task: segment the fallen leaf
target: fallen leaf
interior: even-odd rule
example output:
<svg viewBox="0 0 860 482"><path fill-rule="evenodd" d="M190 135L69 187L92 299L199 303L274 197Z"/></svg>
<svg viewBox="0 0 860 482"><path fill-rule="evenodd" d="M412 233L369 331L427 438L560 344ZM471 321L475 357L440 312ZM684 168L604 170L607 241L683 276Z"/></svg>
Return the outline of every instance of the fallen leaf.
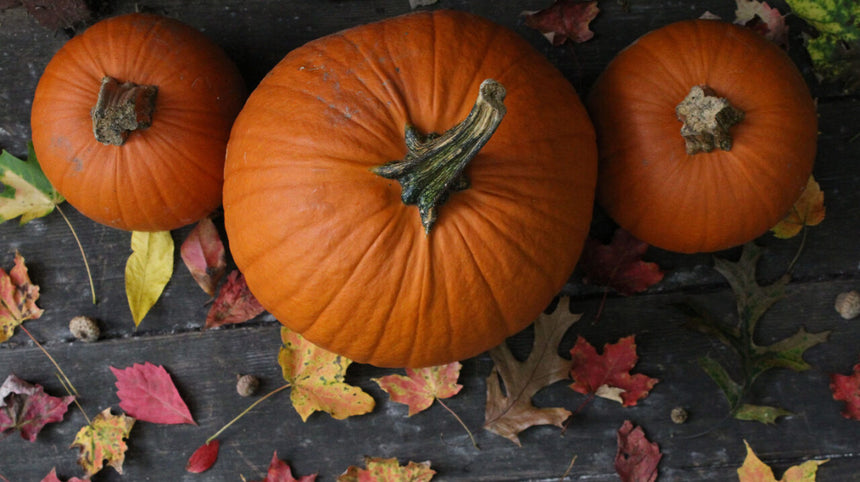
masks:
<svg viewBox="0 0 860 482"><path fill-rule="evenodd" d="M53 468L47 476L40 481L43 482L63 482L59 478L56 473L56 468ZM86 480L75 477L73 477L65 482L86 482Z"/></svg>
<svg viewBox="0 0 860 482"><path fill-rule="evenodd" d="M122 474L122 466L124 462L125 453L128 447L124 440L128 437L135 421L132 417L123 414L113 415L109 407L96 416L89 425L82 428L77 434L71 448L78 447L80 451L78 459L79 464L85 471L88 478L101 470L107 460L107 465L113 467L118 473Z"/></svg>
<svg viewBox="0 0 860 482"><path fill-rule="evenodd" d="M581 314L571 314L569 308L560 304L552 314L541 314L534 324L534 340L531 352L524 362L518 361L505 343L489 351L494 364L493 368L487 380L487 396L484 428L521 445L518 434L529 427L537 425L554 425L560 427L572 413L564 408L538 408L533 405L532 398L541 389L561 380L567 379L570 368L570 362L559 356L557 352L562 338L572 324L580 319Z"/></svg>
<svg viewBox="0 0 860 482"><path fill-rule="evenodd" d="M784 49L788 48L788 28L785 22L785 16L780 13L778 9L769 6L768 3L756 0L736 0L735 24L741 25L751 29L761 34L766 38Z"/></svg>
<svg viewBox="0 0 860 482"><path fill-rule="evenodd" d="M281 335L283 345L279 352L278 361L282 368L283 377L291 386L291 400L294 407L304 422L315 411L326 412L336 419L344 419L351 416L365 414L373 410L375 403L372 397L360 389L344 382L346 370L352 361L311 344L297 333L282 326Z"/></svg>
<svg viewBox="0 0 860 482"><path fill-rule="evenodd" d="M337 482L426 482L431 480L436 472L430 468L430 462L424 462L418 463L410 461L406 466L401 466L396 458L378 458L366 457L365 462L365 470L351 465L345 472L337 478Z"/></svg>
<svg viewBox="0 0 860 482"><path fill-rule="evenodd" d="M831 374L830 379L830 388L832 392L834 400L845 402L845 407L842 412L843 417L855 420L860 420L860 364L853 366L853 374L849 375L835 374Z"/></svg>
<svg viewBox="0 0 860 482"><path fill-rule="evenodd" d="M824 195L814 177L810 176L806 186L800 197L794 204L788 215L775 226L771 230L776 238L785 239L790 238L797 235L804 226L815 226L825 219Z"/></svg>
<svg viewBox="0 0 860 482"><path fill-rule="evenodd" d="M42 386L31 384L13 375L9 375L0 388L0 434L9 430L19 430L22 438L35 443L38 434L46 424L61 421L68 409L68 405L74 401L75 396L56 397L46 394Z"/></svg>
<svg viewBox="0 0 860 482"><path fill-rule="evenodd" d="M85 0L4 0L0 5L0 10L21 6L25 7L30 15L34 17L39 24L46 28L56 31L73 28L90 18L91 12Z"/></svg>
<svg viewBox="0 0 860 482"><path fill-rule="evenodd" d="M210 217L205 217L199 221L188 235L180 248L181 257L196 283L210 296L214 296L216 287L226 272L226 258L225 249L217 228Z"/></svg>
<svg viewBox="0 0 860 482"><path fill-rule="evenodd" d="M625 230L620 228L615 231L610 245L601 244L598 240L589 237L586 241L579 263L579 268L584 272L584 282L611 288L623 295L629 295L643 291L662 280L664 275L657 263L642 261L642 257L647 250L649 245L637 239Z"/></svg>
<svg viewBox="0 0 860 482"><path fill-rule="evenodd" d="M257 482L315 482L317 474L315 474L304 476L297 479L293 477L291 467L285 462L278 459L277 452L275 452L268 468L266 478Z"/></svg>
<svg viewBox="0 0 860 482"><path fill-rule="evenodd" d="M794 415L793 413L777 407L761 405L741 404L739 408L735 410L734 417L739 420L754 421L766 424L774 424L779 417Z"/></svg>
<svg viewBox="0 0 860 482"><path fill-rule="evenodd" d="M613 344L604 344L603 355L598 355L596 349L580 336L570 352L572 358L570 371L571 377L574 381L570 388L582 394L592 394L616 401L626 407L636 405L639 400L646 397L658 380L642 374L629 374L638 361L634 336L628 336Z"/></svg>
<svg viewBox="0 0 860 482"><path fill-rule="evenodd" d="M525 25L539 31L555 46L561 45L569 39L576 43L580 43L590 40L594 34L589 28L589 23L595 18L599 11L596 0L556 0L551 6L545 9L537 11L525 11L520 14L525 17Z"/></svg>
<svg viewBox="0 0 860 482"><path fill-rule="evenodd" d="M138 420L148 422L163 424L189 424L196 425L186 404L181 397L171 377L163 366L157 366L149 362L142 364L136 364L125 369L110 368L116 379L117 395L120 400L120 407L128 414Z"/></svg>
<svg viewBox="0 0 860 482"><path fill-rule="evenodd" d="M199 447L190 457L186 464L185 470L190 473L201 473L212 467L217 460L220 446L220 441L216 439L208 443L206 443Z"/></svg>
<svg viewBox="0 0 860 482"><path fill-rule="evenodd" d="M3 150L0 155L0 223L20 216L20 224L24 224L35 218L42 217L52 212L56 206L64 201L63 197L55 190L45 176L38 163L33 148L32 143L28 143L28 158L25 162Z"/></svg>
<svg viewBox="0 0 860 482"><path fill-rule="evenodd" d="M173 272L174 243L170 233L166 231L158 232L133 232L131 238L132 255L127 260L125 271L125 285L129 306L133 316L135 326L137 327L161 295Z"/></svg>
<svg viewBox="0 0 860 482"><path fill-rule="evenodd" d="M746 447L747 453L744 463L737 471L740 482L815 482L818 467L829 460L809 460L800 465L790 467L784 474L782 478L777 481L771 468L762 462L753 451L748 443L744 441Z"/></svg>
<svg viewBox="0 0 860 482"><path fill-rule="evenodd" d="M234 270L228 276L226 282L222 285L216 298L209 311L204 325L206 329L218 327L227 324L242 323L251 319L264 312L264 308L249 290L244 277L238 270Z"/></svg>
<svg viewBox="0 0 860 482"><path fill-rule="evenodd" d="M8 340L14 333L14 329L24 321L41 317L43 310L36 305L40 292L39 286L32 283L29 277L24 257L16 251L13 268L7 273L0 267L0 343Z"/></svg>
<svg viewBox="0 0 860 482"><path fill-rule="evenodd" d="M860 48L860 3L855 0L786 0L793 13L817 29L817 35L806 37L806 47L815 70L820 77L829 81L839 81L844 83L847 91L856 93L860 87L860 57L856 53Z"/></svg>
<svg viewBox="0 0 860 482"><path fill-rule="evenodd" d="M409 407L408 417L418 413L430 407L435 400L449 398L457 394L463 387L457 383L462 365L458 361L446 365L414 369L406 369L406 376L395 374L373 379L385 391L390 395L392 401L405 404Z"/></svg>
<svg viewBox="0 0 860 482"><path fill-rule="evenodd" d="M640 426L634 427L630 420L626 420L616 434L618 446L615 459L615 469L623 482L652 482L656 480L658 473L658 465L662 457L658 444L649 441Z"/></svg>
<svg viewBox="0 0 860 482"><path fill-rule="evenodd" d="M427 6L435 4L439 0L409 0L410 8L414 10L416 8L420 6Z"/></svg>

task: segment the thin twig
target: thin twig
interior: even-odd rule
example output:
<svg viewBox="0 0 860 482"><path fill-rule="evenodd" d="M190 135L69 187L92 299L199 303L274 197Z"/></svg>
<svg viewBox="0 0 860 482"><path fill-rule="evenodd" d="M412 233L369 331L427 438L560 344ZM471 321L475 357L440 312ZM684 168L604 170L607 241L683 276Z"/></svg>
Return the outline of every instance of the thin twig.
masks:
<svg viewBox="0 0 860 482"><path fill-rule="evenodd" d="M70 380L66 375L58 363L37 339L32 334L27 328L22 325L20 325L21 330L26 333L29 337L46 356L58 371L58 377L61 383L68 393L77 397L80 395ZM90 419L79 404L76 404L89 424L90 423Z"/></svg>
<svg viewBox="0 0 860 482"><path fill-rule="evenodd" d="M562 475L560 480L562 480L562 481L568 477L572 471L573 468L578 456L577 454L574 454L566 470Z"/></svg>
<svg viewBox="0 0 860 482"><path fill-rule="evenodd" d="M805 247L807 236L808 229L805 223L801 229L801 240L797 250L793 258L789 264L786 270L785 274L789 275L791 274Z"/></svg>
<svg viewBox="0 0 860 482"><path fill-rule="evenodd" d="M97 304L97 299L93 279L88 261L81 242L73 226L68 218L62 210L61 210L59 205L55 205L57 210L65 221L69 228L73 236L81 254L84 264L92 294L92 300L93 304Z"/></svg>
<svg viewBox="0 0 860 482"><path fill-rule="evenodd" d="M215 439L228 428L255 407L262 402L273 395L291 386L290 382L285 384L275 389L261 397L250 405L205 441L205 444L208 444Z"/></svg>
<svg viewBox="0 0 860 482"><path fill-rule="evenodd" d="M440 398L436 398L440 405L448 411L459 423L464 429L467 433L473 445L476 449L480 450L480 448L476 442L475 438L470 430L461 418L446 404Z"/></svg>

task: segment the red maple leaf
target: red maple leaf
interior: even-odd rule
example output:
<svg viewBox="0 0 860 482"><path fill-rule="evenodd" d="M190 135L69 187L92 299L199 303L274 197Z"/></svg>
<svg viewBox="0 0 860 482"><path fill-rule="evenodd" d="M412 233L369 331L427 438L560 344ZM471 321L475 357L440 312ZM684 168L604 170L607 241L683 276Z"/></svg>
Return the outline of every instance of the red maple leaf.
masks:
<svg viewBox="0 0 860 482"><path fill-rule="evenodd" d="M574 382L570 386L573 390L583 394L599 396L617 401L624 406L632 406L637 404L638 400L647 396L650 390L660 380L641 374L629 374L638 361L634 335L619 339L617 343L604 345L603 354L598 356L596 349L584 339L579 337L570 352L572 359L570 374Z"/></svg>
<svg viewBox="0 0 860 482"><path fill-rule="evenodd" d="M831 374L830 388L835 400L843 401L846 403L841 415L849 419L860 420L860 362L853 367L853 375Z"/></svg>
<svg viewBox="0 0 860 482"><path fill-rule="evenodd" d="M408 405L409 409L408 417L418 413L430 407L434 401L451 397L459 393L463 386L457 383L462 366L458 361L449 364L440 366L415 369L406 369L406 376L400 375L388 375L375 380L390 396L392 401Z"/></svg>
<svg viewBox="0 0 860 482"><path fill-rule="evenodd" d="M143 364L136 364L125 369L110 368L117 379L116 386L121 408L129 415L138 420L155 423L166 424L181 424L185 423L196 425L187 406L181 397L169 374L163 367L147 362Z"/></svg>
<svg viewBox="0 0 860 482"><path fill-rule="evenodd" d="M594 19L599 11L596 0L556 0L553 5L543 10L522 12L526 25L539 31L555 46L561 45L569 39L579 44L592 38L594 34L589 28L590 21Z"/></svg>
<svg viewBox="0 0 860 482"><path fill-rule="evenodd" d="M210 217L206 217L200 220L181 245L180 252L182 260L199 286L210 296L214 296L216 287L226 272L226 256L224 246L217 229Z"/></svg>
<svg viewBox="0 0 860 482"><path fill-rule="evenodd" d="M293 477L290 466L285 462L278 459L277 452L275 452L269 466L267 473L266 478L258 482L315 482L317 474L315 474L304 476L297 479Z"/></svg>
<svg viewBox="0 0 860 482"><path fill-rule="evenodd" d="M59 478L56 473L56 468L53 468L50 473L41 480L41 482L63 482ZM81 479L76 477L73 477L66 482L86 482L85 479Z"/></svg>
<svg viewBox="0 0 860 482"><path fill-rule="evenodd" d="M42 386L31 384L13 375L9 375L0 388L0 433L10 430L18 429L22 437L34 443L38 434L46 424L61 421L68 409L68 405L74 401L75 396L56 397L46 394Z"/></svg>
<svg viewBox="0 0 860 482"><path fill-rule="evenodd" d="M40 318L44 311L35 304L40 295L40 287L32 283L29 277L25 259L20 253L16 252L14 260L14 267L7 273L0 267L0 343L12 337L15 327L27 320Z"/></svg>
<svg viewBox="0 0 860 482"><path fill-rule="evenodd" d="M197 449L190 457L186 465L186 471L193 473L201 473L211 468L217 460L220 446L220 441L216 439L204 444Z"/></svg>
<svg viewBox="0 0 860 482"><path fill-rule="evenodd" d="M630 421L626 420L618 431L617 435L618 445L615 461L616 471L623 482L654 482L658 474L657 467L662 456L657 444L649 441L640 427L634 427Z"/></svg>
<svg viewBox="0 0 860 482"><path fill-rule="evenodd" d="M643 291L662 280L664 275L657 263L641 261L641 258L647 250L649 245L637 239L624 229L617 229L614 234L610 245L605 245L592 238L587 239L580 258L579 267L584 272L584 282L612 288L623 295L629 295Z"/></svg>
<svg viewBox="0 0 860 482"><path fill-rule="evenodd" d="M212 328L228 324L243 323L266 311L248 288L243 275L238 270L234 270L228 276L227 280L221 288L218 295L209 311L205 324L205 328Z"/></svg>

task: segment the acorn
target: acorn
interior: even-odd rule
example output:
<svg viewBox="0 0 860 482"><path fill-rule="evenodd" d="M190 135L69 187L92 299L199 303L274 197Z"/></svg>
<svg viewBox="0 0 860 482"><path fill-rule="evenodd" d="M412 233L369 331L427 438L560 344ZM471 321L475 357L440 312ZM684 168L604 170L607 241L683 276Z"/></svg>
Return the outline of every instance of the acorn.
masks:
<svg viewBox="0 0 860 482"><path fill-rule="evenodd" d="M237 392L240 396L247 397L254 395L259 387L261 381L255 376L246 374L238 377L236 388Z"/></svg>
<svg viewBox="0 0 860 482"><path fill-rule="evenodd" d="M69 330L76 339L86 342L95 342L100 336L100 329L97 322L89 317L81 316L76 316L69 321Z"/></svg>
<svg viewBox="0 0 860 482"><path fill-rule="evenodd" d="M854 318L860 315L860 293L855 290L842 293L837 296L835 302L835 309L844 319L849 320Z"/></svg>

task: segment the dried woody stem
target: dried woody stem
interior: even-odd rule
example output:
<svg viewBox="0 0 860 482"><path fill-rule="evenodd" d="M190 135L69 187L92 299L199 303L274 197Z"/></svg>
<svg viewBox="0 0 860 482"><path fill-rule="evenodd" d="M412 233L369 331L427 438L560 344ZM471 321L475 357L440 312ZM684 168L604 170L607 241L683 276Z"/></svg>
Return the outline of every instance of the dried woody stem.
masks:
<svg viewBox="0 0 860 482"><path fill-rule="evenodd" d="M686 97L676 108L676 115L683 124L681 132L686 144L686 152L691 155L702 152L710 152L716 148L728 151L732 148L733 140L729 131L731 127L740 122L744 117L744 112L733 106L727 99L718 97L715 91L708 86L694 86Z"/></svg>

